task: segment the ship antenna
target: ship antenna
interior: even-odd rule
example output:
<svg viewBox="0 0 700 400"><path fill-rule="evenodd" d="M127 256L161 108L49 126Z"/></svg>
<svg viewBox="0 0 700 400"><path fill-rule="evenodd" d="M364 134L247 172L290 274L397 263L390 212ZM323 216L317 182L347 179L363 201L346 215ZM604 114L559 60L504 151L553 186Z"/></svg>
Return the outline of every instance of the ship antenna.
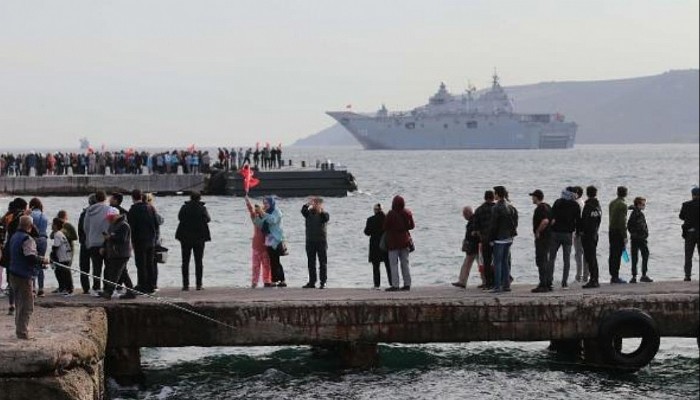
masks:
<svg viewBox="0 0 700 400"><path fill-rule="evenodd" d="M496 67L494 67L493 82L493 86L494 88L498 86L499 84L499 78L497 72Z"/></svg>

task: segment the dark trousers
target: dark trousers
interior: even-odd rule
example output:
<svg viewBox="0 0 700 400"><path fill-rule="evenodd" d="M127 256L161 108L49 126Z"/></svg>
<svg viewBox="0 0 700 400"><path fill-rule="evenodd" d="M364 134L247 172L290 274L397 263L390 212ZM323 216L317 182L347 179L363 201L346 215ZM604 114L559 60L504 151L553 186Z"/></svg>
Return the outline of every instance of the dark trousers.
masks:
<svg viewBox="0 0 700 400"><path fill-rule="evenodd" d="M550 250L549 259L550 267L548 273L549 274L548 278L551 286L553 279L554 268L559 247L562 247L563 261L562 284L568 284L568 277L570 269L570 257L573 240L573 233L569 232L552 232L550 243Z"/></svg>
<svg viewBox="0 0 700 400"><path fill-rule="evenodd" d="M539 281L539 287L552 287L552 282L551 275L549 272L549 253L550 239L549 234L535 239L535 260L538 271Z"/></svg>
<svg viewBox="0 0 700 400"><path fill-rule="evenodd" d="M194 253L195 270L196 286L201 289L202 285L203 265L203 255L205 247L205 242L189 243L181 242L182 262L182 270L183 288L189 288L189 266L192 253Z"/></svg>
<svg viewBox="0 0 700 400"><path fill-rule="evenodd" d="M89 254L92 266L93 284L91 289L98 291L101 289L101 283L102 273L104 258L100 251L101 247L90 247L89 250Z"/></svg>
<svg viewBox="0 0 700 400"><path fill-rule="evenodd" d="M127 266L128 258L113 258L111 259L105 259L105 269L104 273L105 277L104 292L110 295L115 291L115 285L109 282L118 282L122 279L130 281L126 267Z"/></svg>
<svg viewBox="0 0 700 400"><path fill-rule="evenodd" d="M58 290L67 292L72 293L74 289L72 275L71 270L65 267L56 265L54 271L56 279L58 283ZM61 262L62 265L70 266L70 261L65 262Z"/></svg>
<svg viewBox="0 0 700 400"><path fill-rule="evenodd" d="M278 282L285 282L285 276L283 267L280 261L280 252L277 248L273 248L268 246L267 250L270 261L271 273L271 279L273 283Z"/></svg>
<svg viewBox="0 0 700 400"><path fill-rule="evenodd" d="M597 259L597 253L596 255L598 240L598 236L599 235L595 234L590 236L585 235L581 237L582 244L585 263L587 264L589 270L590 278L590 282L599 283L599 269Z"/></svg>
<svg viewBox="0 0 700 400"><path fill-rule="evenodd" d="M153 292L154 272L154 246L150 244L134 243L134 256L137 272L137 286L142 292L149 293Z"/></svg>
<svg viewBox="0 0 700 400"><path fill-rule="evenodd" d="M391 284L391 277L390 268L389 264L388 257L385 256L382 261L372 261L373 271L373 279L374 287L380 287L380 266L382 262L384 263L386 272L387 282L388 286L392 285Z"/></svg>
<svg viewBox="0 0 700 400"><path fill-rule="evenodd" d="M83 292L87 293L90 289L90 279L88 275L84 275L90 273L90 256L89 249L83 244L81 244L79 254L79 268L81 272L80 277L80 281Z"/></svg>
<svg viewBox="0 0 700 400"><path fill-rule="evenodd" d="M622 254L625 248L625 240L624 235L622 232L610 230L609 233L609 271L611 279L615 279L619 278L619 274L621 259Z"/></svg>
<svg viewBox="0 0 700 400"><path fill-rule="evenodd" d="M493 250L492 246L488 243L483 243L481 248L483 264L484 268L484 275L487 287L491 287L494 286L495 279L494 275L493 262Z"/></svg>
<svg viewBox="0 0 700 400"><path fill-rule="evenodd" d="M692 232L688 232L685 241L685 256L684 269L685 277L690 278L692 270L692 260L693 254L696 250L700 254L699 240L699 236L697 231Z"/></svg>
<svg viewBox="0 0 700 400"><path fill-rule="evenodd" d="M306 245L307 263L309 275L309 283L315 284L317 280L316 265L316 258L318 258L319 266L320 284L325 285L327 278L327 242L307 242Z"/></svg>
<svg viewBox="0 0 700 400"><path fill-rule="evenodd" d="M632 274L635 278L638 272L637 268L639 253L641 253L642 259L642 269L641 267L642 276L646 276L648 267L649 251L647 241L646 239L631 239L631 248Z"/></svg>

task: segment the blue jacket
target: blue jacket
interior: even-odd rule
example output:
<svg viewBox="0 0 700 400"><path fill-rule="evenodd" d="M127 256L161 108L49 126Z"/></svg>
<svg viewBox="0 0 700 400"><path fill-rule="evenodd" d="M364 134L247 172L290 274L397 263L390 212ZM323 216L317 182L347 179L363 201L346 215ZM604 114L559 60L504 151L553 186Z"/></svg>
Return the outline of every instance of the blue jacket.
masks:
<svg viewBox="0 0 700 400"><path fill-rule="evenodd" d="M32 237L24 231L19 230L13 234L9 244L11 257L9 269L10 274L26 279L30 279L33 277L35 265L42 259L36 255L36 247L34 244L34 254L25 254L24 249L25 240L34 241Z"/></svg>

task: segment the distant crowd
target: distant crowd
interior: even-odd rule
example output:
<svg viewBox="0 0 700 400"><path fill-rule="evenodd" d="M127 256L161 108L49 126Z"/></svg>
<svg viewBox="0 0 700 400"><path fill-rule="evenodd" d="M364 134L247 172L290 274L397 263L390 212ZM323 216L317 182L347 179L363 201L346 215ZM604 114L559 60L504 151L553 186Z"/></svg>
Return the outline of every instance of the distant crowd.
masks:
<svg viewBox="0 0 700 400"><path fill-rule="evenodd" d="M54 218L48 218L40 199L14 198L0 222L1 266L7 269L9 312L15 316L17 338L29 338L28 325L33 308L34 296L44 296L46 265L53 264L57 285L52 293L70 296L74 294L72 272L79 272L82 292L110 300L116 295L125 300L141 295L153 295L158 289L158 264L168 261L161 243L160 227L165 220L155 206L153 196L136 190L131 193L131 205L128 211L122 207L123 195L116 192L109 197L101 190L89 197L87 206L78 217L76 229L66 211L59 211ZM542 293L554 290L554 269L559 248L563 251L561 289L568 289L571 251L573 246L576 265L574 280L587 289L601 286L597 257L598 231L604 214L597 197L597 188L590 186L585 189L576 186L566 188L551 206L544 201L544 192L536 190L529 194L535 207L532 218L536 265L540 282L531 292ZM477 262L481 281L479 288L496 294L511 291L511 246L518 235L519 215L505 187L498 186L484 192L484 202L474 210L471 206L464 207L462 213L467 222L461 250L466 254L458 278L452 285L466 290L472 266ZM385 268L389 291L410 291L411 285L410 254L417 249L410 232L416 225L403 197L395 196L387 213L377 203L365 225L364 234L369 237L369 261L373 268L373 288L379 290L381 285L381 263ZM626 258L628 241L631 245L631 267L629 283L652 282L649 271L649 231L644 212L647 200L637 196L630 207L626 204L627 188L617 187L617 196L608 206L610 248L608 262L611 285L628 283L622 277L621 260ZM266 196L256 205L246 196L245 205L253 227L250 287L287 287L282 258L289 253L283 227L283 215L273 196ZM180 243L182 258L182 291L203 290L204 271L203 258L206 243L213 240L208 226L211 217L199 194L193 193L179 210L175 237ZM331 218L321 198L313 197L303 204L300 211L304 221L308 276L304 289L325 288L328 282L328 245L326 228ZM700 187L691 190L692 199L683 203L680 213L685 248L684 281L691 281L693 253L698 251L698 234L700 230ZM133 257L136 270L136 284L132 281L127 265ZM194 285L190 285L190 260L194 257ZM71 267L77 253L78 269ZM3 275L0 269L0 288Z"/></svg>
<svg viewBox="0 0 700 400"><path fill-rule="evenodd" d="M268 169L279 168L283 166L281 145L276 147L266 146L262 148L234 149L219 148L214 158L208 151L190 149L159 152L136 151L132 149L113 151L96 151L89 149L83 153L73 152L57 152L41 153L33 152L16 154L10 153L0 154L0 176L31 176L76 175L135 174L163 174L178 173L191 174L208 173L215 169L222 169L228 171L239 169L245 162L257 169Z"/></svg>

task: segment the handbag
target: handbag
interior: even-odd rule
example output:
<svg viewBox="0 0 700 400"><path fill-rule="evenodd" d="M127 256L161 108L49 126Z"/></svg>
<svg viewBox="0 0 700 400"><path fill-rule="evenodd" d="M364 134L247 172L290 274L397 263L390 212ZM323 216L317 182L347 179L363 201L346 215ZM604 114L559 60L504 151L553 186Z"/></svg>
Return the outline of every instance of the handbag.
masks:
<svg viewBox="0 0 700 400"><path fill-rule="evenodd" d="M387 250L387 236L385 231L381 236L380 239L379 243L379 247L381 251L386 252Z"/></svg>
<svg viewBox="0 0 700 400"><path fill-rule="evenodd" d="M286 256L289 254L288 249L286 242L287 241L282 241L278 244L277 249L277 250L280 256Z"/></svg>

